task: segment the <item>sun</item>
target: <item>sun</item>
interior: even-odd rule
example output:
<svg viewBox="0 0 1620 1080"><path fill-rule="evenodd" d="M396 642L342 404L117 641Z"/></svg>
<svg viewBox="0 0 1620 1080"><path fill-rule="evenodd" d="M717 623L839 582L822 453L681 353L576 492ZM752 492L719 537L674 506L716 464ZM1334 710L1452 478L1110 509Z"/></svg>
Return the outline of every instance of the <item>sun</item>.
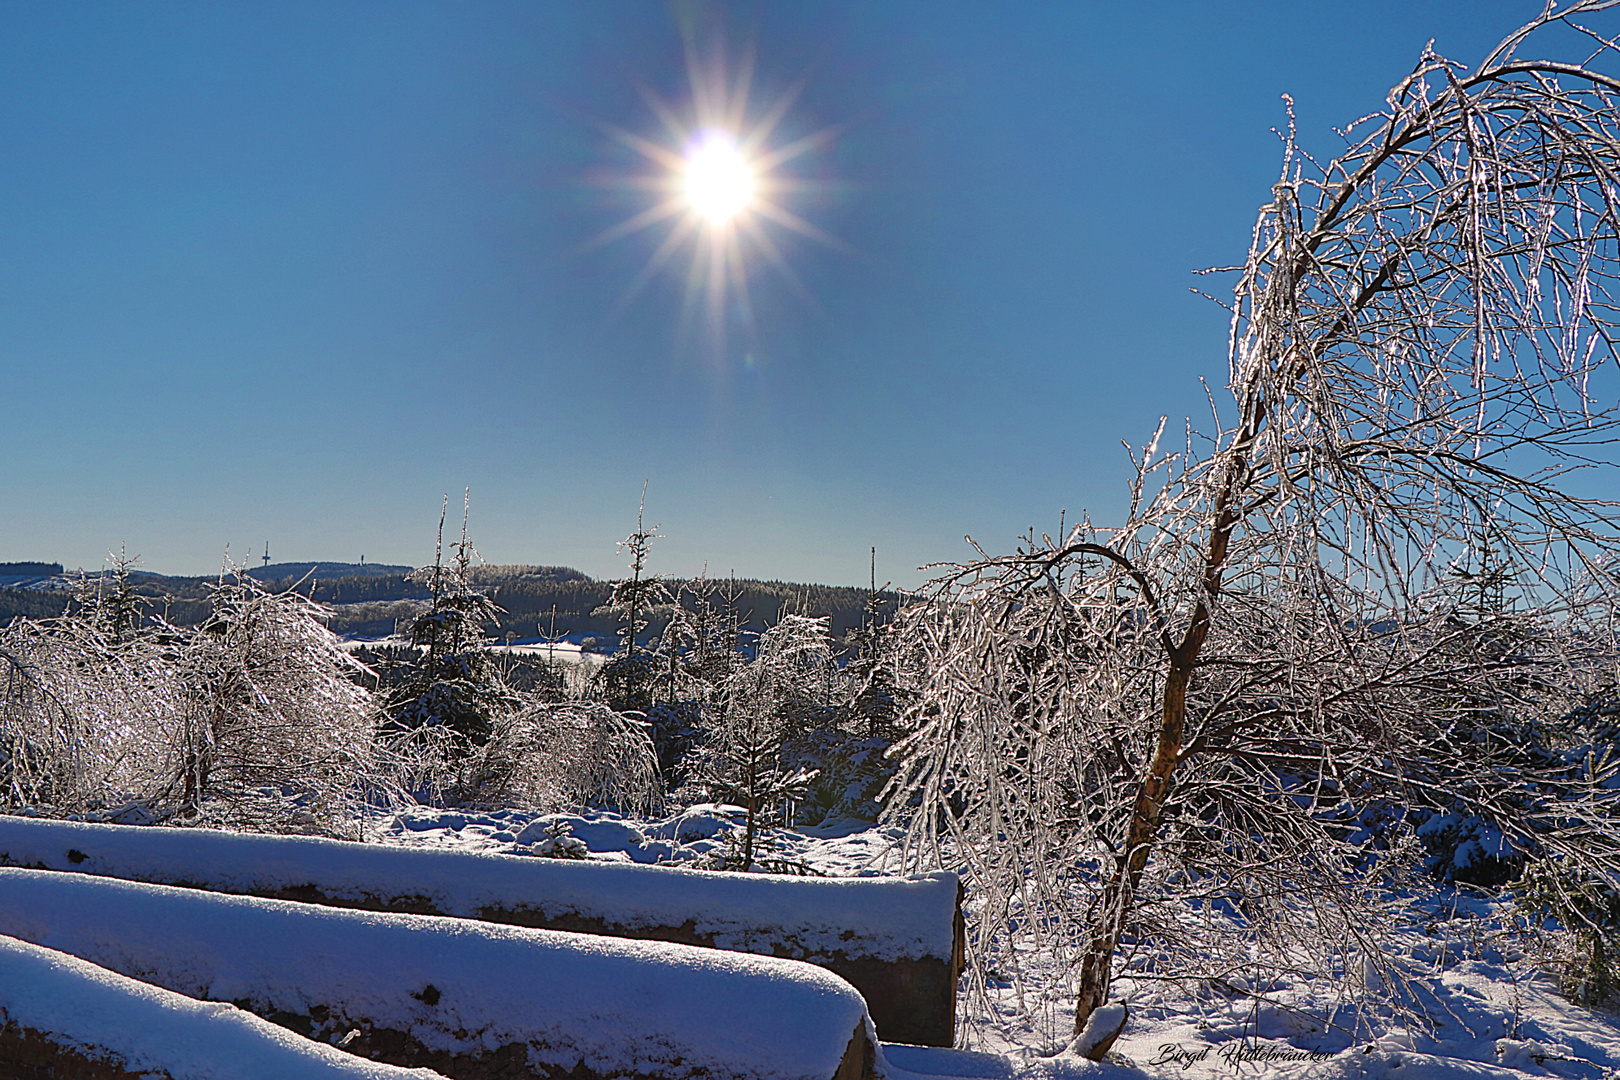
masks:
<svg viewBox="0 0 1620 1080"><path fill-rule="evenodd" d="M622 307L675 258L686 252L686 311L689 316L701 312L711 340L723 354L728 325L753 329L748 285L758 266L767 263L804 297L809 294L792 269L779 239L790 233L844 251L848 247L795 212L793 203L827 190L830 182L795 175L795 163L829 145L838 132L831 127L785 140L779 135L804 86L803 80L766 102L750 96L755 62L751 49L733 69L718 46L703 58L689 40L686 51L688 91L677 101L668 101L643 88L642 95L664 129L658 138L608 124L602 125L614 139L638 153L648 170L638 175L609 178L599 182L644 193L651 205L593 238L585 247L596 247L657 226L668 231L625 292Z"/></svg>
<svg viewBox="0 0 1620 1080"><path fill-rule="evenodd" d="M724 130L706 129L693 138L685 153L684 194L691 207L713 227L723 226L748 208L754 197L755 185L754 168L737 145L736 138Z"/></svg>

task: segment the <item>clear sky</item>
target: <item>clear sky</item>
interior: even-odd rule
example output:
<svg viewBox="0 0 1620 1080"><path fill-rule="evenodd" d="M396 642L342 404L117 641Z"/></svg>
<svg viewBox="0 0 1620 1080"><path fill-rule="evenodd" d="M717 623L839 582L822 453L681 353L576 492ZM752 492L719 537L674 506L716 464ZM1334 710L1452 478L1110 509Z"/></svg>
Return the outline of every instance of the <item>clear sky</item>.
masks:
<svg viewBox="0 0 1620 1080"><path fill-rule="evenodd" d="M1198 378L1224 375L1224 313L1191 293L1194 268L1242 261L1254 214L1278 174L1283 92L1295 97L1303 144L1331 157L1338 126L1375 109L1432 37L1441 52L1470 64L1539 8L1539 0L954 3L947 0L670 5L632 0L322 3L0 5L0 560L45 559L93 569L121 543L159 573L211 573L223 554L291 560L430 562L440 496L472 489L471 536L487 561L565 564L615 577L645 478L648 520L663 526L652 569L846 584L864 582L874 544L880 580L920 584L919 564L966 557L965 533L993 552L1086 507L1100 524L1120 515L1127 467L1120 440L1145 441L1159 417L1207 414ZM756 60L743 134L786 103L760 153L811 140L770 171L780 220L752 215L787 272L742 232L746 299L729 287L712 322L706 281L691 289L691 243L645 273L686 212L604 243L613 230L666 197L641 181L665 175L632 136L681 152L654 105L693 125L687 42L734 74L751 45Z"/></svg>

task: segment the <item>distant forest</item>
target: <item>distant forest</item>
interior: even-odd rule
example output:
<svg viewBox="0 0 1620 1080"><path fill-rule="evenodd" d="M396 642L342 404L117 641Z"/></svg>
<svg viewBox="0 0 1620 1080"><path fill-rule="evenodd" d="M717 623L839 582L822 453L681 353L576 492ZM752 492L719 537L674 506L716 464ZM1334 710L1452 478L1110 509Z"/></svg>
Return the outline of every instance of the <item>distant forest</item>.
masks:
<svg viewBox="0 0 1620 1080"><path fill-rule="evenodd" d="M470 575L503 610L499 623L487 628L493 640L529 640L554 636L580 642L594 637L603 649L611 652L624 618L607 610L614 583L598 581L568 567L509 565L475 567ZM397 623L420 612L431 594L427 585L397 567L301 563L255 568L251 575L276 592L294 588L333 610L330 629L345 636L379 638L393 634ZM862 624L871 594L866 589L745 579L715 579L718 592L732 595L745 628L761 631L788 613L830 617L835 640ZM175 577L138 572L131 575L136 592L147 601L148 612L181 626L200 625L209 614L209 587L218 577ZM71 601L72 588L0 588L0 626L17 617L46 618L62 615ZM668 622L669 607L652 610L647 636L657 636ZM899 598L893 591L881 591L877 598L885 614L893 614ZM682 581L666 578L671 594L679 594ZM61 573L55 564L31 564L26 566ZM94 588L97 578L90 574L85 587Z"/></svg>
<svg viewBox="0 0 1620 1080"><path fill-rule="evenodd" d="M0 578L61 575L63 571L62 565L58 563L30 562L0 562Z"/></svg>

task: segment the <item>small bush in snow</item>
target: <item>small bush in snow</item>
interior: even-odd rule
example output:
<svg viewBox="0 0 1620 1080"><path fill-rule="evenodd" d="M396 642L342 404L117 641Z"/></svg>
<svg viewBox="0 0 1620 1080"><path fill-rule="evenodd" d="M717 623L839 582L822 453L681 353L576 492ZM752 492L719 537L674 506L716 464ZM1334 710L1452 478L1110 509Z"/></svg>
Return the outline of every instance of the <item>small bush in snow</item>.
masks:
<svg viewBox="0 0 1620 1080"><path fill-rule="evenodd" d="M649 811L658 802L659 788L654 753L646 722L633 715L620 713L599 702L539 702L497 718L488 741L455 763L458 796L466 802L487 805L515 805L539 809L597 806Z"/></svg>
<svg viewBox="0 0 1620 1080"><path fill-rule="evenodd" d="M546 838L532 847L533 853L542 857L583 860L588 857L589 851L585 843L571 835L572 827L566 820L556 820L546 827Z"/></svg>

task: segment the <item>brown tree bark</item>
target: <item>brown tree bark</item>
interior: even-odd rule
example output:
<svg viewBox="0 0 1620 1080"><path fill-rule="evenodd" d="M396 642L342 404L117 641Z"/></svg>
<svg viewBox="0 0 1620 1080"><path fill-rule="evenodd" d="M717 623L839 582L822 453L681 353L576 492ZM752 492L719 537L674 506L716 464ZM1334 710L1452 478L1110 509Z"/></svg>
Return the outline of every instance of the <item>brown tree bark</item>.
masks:
<svg viewBox="0 0 1620 1080"><path fill-rule="evenodd" d="M1202 590L1181 641L1168 651L1159 731L1154 753L1136 793L1120 861L1113 878L1103 889L1098 927L1083 957L1075 1016L1075 1033L1081 1032L1093 1012L1107 1001L1112 962L1160 828L1163 812L1186 739L1187 697L1197 662L1210 630L1213 604L1220 592L1233 533L1240 519L1234 510L1251 474L1250 459L1255 440L1267 414L1263 396L1250 395L1242 424L1233 445L1214 505L1214 519L1205 554Z"/></svg>

